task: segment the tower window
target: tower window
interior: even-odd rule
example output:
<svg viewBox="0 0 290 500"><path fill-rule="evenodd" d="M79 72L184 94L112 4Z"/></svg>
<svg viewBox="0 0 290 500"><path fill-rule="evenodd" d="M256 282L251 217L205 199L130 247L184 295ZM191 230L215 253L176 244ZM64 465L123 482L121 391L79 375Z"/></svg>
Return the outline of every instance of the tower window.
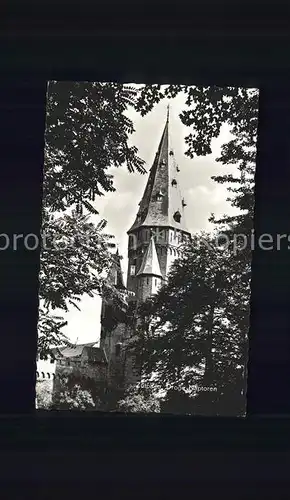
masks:
<svg viewBox="0 0 290 500"><path fill-rule="evenodd" d="M171 186L177 186L177 182L176 179L173 179L171 184L173 185Z"/></svg>
<svg viewBox="0 0 290 500"><path fill-rule="evenodd" d="M173 217L176 222L180 223L181 217L181 215L179 211L178 211L174 213Z"/></svg>
<svg viewBox="0 0 290 500"><path fill-rule="evenodd" d="M129 248L132 248L134 244L134 239L132 235L130 235L129 238Z"/></svg>
<svg viewBox="0 0 290 500"><path fill-rule="evenodd" d="M147 277L147 285L149 285L149 277Z"/></svg>
<svg viewBox="0 0 290 500"><path fill-rule="evenodd" d="M155 286L157 286L157 279L155 277Z"/></svg>
<svg viewBox="0 0 290 500"><path fill-rule="evenodd" d="M156 194L156 201L162 201L164 195L163 194L161 190L159 190Z"/></svg>
<svg viewBox="0 0 290 500"><path fill-rule="evenodd" d="M135 265L131 265L130 268L130 276L134 276L136 272L136 267Z"/></svg>

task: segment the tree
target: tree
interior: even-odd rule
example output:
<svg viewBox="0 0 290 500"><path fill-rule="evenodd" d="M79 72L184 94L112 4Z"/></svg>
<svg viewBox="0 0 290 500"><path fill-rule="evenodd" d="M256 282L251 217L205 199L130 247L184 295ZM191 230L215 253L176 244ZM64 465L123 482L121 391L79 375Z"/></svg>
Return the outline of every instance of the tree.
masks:
<svg viewBox="0 0 290 500"><path fill-rule="evenodd" d="M196 413L195 399L182 390L178 389L169 389L166 394L166 396L161 403L161 412L166 413L186 415L190 415Z"/></svg>
<svg viewBox="0 0 290 500"><path fill-rule="evenodd" d="M258 90L245 88L212 86L208 87L180 85L156 85L145 85L140 89L135 106L137 111L143 116L153 109L155 105L163 99L171 99L182 93L185 99L184 109L179 116L183 124L191 128L191 132L185 138L187 149L185 154L191 158L195 156L203 156L211 153L211 143L213 138L220 136L221 128L225 123L229 125L234 138L229 144L224 146L224 153L228 152L231 156L243 150L243 154L247 153L246 148L255 146L258 120Z"/></svg>
<svg viewBox="0 0 290 500"><path fill-rule="evenodd" d="M61 391L57 393L57 395L52 405L51 404L51 409L58 410L80 410L95 409L96 405L91 394L88 390L83 390L80 385L74 385L73 387L69 387L68 381L63 387Z"/></svg>
<svg viewBox="0 0 290 500"><path fill-rule="evenodd" d="M199 394L199 399L204 399L204 408L209 405L208 413L214 404L217 412L217 399L222 397L228 384L239 384L241 392L243 380L240 374L244 359L244 344L248 325L241 325L239 308L241 304L240 296L242 285L235 279L228 264L230 255L226 250L216 248L213 236L203 234L194 237L192 243L185 247L181 258L175 261L168 278L167 284L156 295L140 306L139 313L141 320L134 347L135 356L142 367L142 379L157 390L182 397L184 401L189 396L196 395L198 388L207 389Z"/></svg>
<svg viewBox="0 0 290 500"><path fill-rule="evenodd" d="M218 137L224 124L228 125L234 138L222 146L222 155L216 160L224 165L230 165L235 164L238 168L238 175L227 174L213 177L216 182L228 185L228 190L231 195L228 199L232 206L238 209L242 212L234 216L225 216L217 221L212 215L211 221L216 223L219 230L228 231L231 236L242 234L247 236L247 245L243 252L239 252L238 257L248 264L251 260L251 253L250 236L253 226L254 202L254 182L258 115L258 90L245 88L212 86L208 87L179 85L144 85L140 90L135 107L144 117L161 100L165 98L175 98L178 94L183 93L185 100L184 109L179 116L182 123L190 128L190 132L185 138L186 149L185 153L189 158L211 154L211 143L213 139Z"/></svg>
<svg viewBox="0 0 290 500"><path fill-rule="evenodd" d="M47 206L54 211L61 211L75 204L82 204L86 207L90 207L96 196L103 196L103 192L114 191L113 179L108 171L110 167L118 167L126 165L131 172L138 171L145 174L144 163L138 156L136 147L128 147L128 137L135 131L132 123L125 113L128 106L135 104L136 90L128 86L115 83L65 82L50 82L48 89L47 104L45 159L44 201Z"/></svg>
<svg viewBox="0 0 290 500"><path fill-rule="evenodd" d="M236 215L230 217L226 215L218 220L212 215L210 219L228 239L227 252L223 254L222 273L220 273L220 263L212 268L212 263L216 261L206 252L185 251L184 257L176 264L168 284L152 303L153 323L150 336L146 339L148 354L145 369L148 374L155 369L155 379L160 382L167 380L167 390L175 392L175 400L181 381L185 391L188 378L191 383L216 383L219 388L218 393L200 392L195 400L195 411L202 408L203 413L215 411L220 414L243 412L246 356L246 338L249 320L250 275L254 203L255 150L258 118L258 90L248 89L170 85L162 87L158 85L145 85L141 90L136 107L144 116L163 98L173 98L182 91L185 96L185 108L180 115L181 122L192 129L185 139L187 147L185 154L191 158L211 153L211 141L220 134L221 126L227 122L234 137L228 143L223 145L221 157L217 160L225 165L235 164L238 168L238 176L228 174L214 177L215 182L228 184L229 202L241 211ZM182 370L186 364L194 368L198 367L202 357L205 361L205 370L202 378L198 372L189 373L182 380ZM171 311L180 311L177 317L173 317ZM148 311L143 312L143 318L148 317ZM207 337L206 343L201 339L202 335ZM193 301L189 305L189 295ZM202 268L198 267L202 260ZM211 286L210 281L216 285Z"/></svg>
<svg viewBox="0 0 290 500"><path fill-rule="evenodd" d="M55 410L70 409L78 409L82 410L89 409L102 409L102 402L101 398L102 394L102 388L92 379L87 377L80 373L74 372L72 373L59 375L55 380L52 401L50 408Z"/></svg>
<svg viewBox="0 0 290 500"><path fill-rule="evenodd" d="M66 214L58 218L52 215L44 220L42 229L45 233L45 244L42 249L41 255L40 284L39 293L42 303L39 318L39 348L42 354L48 354L53 346L58 346L60 342L65 343L67 339L61 333L61 329L66 323L61 316L53 315L50 311L59 310L68 311L68 306L72 305L77 308L81 297L85 293L92 297L96 294L113 294L114 290L106 280L106 274L113 262L113 257L109 250L112 245L111 241L112 237L102 232L106 224L104 220L96 225L89 221L89 216L74 213ZM119 294L119 301L123 297Z"/></svg>
<svg viewBox="0 0 290 500"><path fill-rule="evenodd" d="M103 196L105 192L114 191L113 178L110 172L110 167L120 167L126 165L130 172L136 171L145 173L144 162L139 158L136 147L129 147L128 140L134 130L133 125L126 115L127 107L134 104L136 96L135 90L125 85L109 83L69 82L49 82L47 97L47 118L46 122L43 203L42 241L40 280L39 347L40 354L47 354L52 346L61 345L68 342L61 328L67 323L60 314L51 314L55 309L67 311L69 304L76 306L84 294L115 294L117 303L125 299L106 283L105 276L112 263L112 236L104 233L106 222L101 219L96 225L90 218L91 214L97 218L98 212L94 205L96 197Z"/></svg>
<svg viewBox="0 0 290 500"><path fill-rule="evenodd" d="M51 407L52 389L52 385L50 380L49 379L43 380L37 380L36 387L36 400L37 408L40 409L49 410Z"/></svg>

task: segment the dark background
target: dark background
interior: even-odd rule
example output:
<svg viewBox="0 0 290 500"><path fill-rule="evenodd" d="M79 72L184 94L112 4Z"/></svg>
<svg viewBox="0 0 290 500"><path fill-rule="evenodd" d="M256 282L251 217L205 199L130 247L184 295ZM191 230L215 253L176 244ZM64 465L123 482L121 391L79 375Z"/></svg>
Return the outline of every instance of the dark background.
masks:
<svg viewBox="0 0 290 500"><path fill-rule="evenodd" d="M253 259L247 419L230 419L102 415L34 414L34 407L38 290L39 250L27 252L0 251L0 388L0 448L2 456L0 472L4 498L9 493L47 498L87 493L110 496L159 497L162 493L187 496L197 494L243 497L258 496L263 486L263 497L281 498L281 493L288 494L290 380L290 252L254 252ZM87 2L27 2L17 6L13 1L5 7L1 21L0 140L0 233L40 233L46 84L47 80L104 80L249 86L260 88L260 112L256 182L255 233L289 233L290 191L289 173L290 165L290 59L289 14L285 5L241 2L202 2L169 4L160 2L118 3L106 1L93 6Z"/></svg>

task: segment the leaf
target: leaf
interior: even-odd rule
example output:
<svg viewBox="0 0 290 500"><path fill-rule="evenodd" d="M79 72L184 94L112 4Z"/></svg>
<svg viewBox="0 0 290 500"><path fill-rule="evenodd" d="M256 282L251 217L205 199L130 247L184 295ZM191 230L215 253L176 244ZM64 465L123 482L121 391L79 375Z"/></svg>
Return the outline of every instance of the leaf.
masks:
<svg viewBox="0 0 290 500"><path fill-rule="evenodd" d="M87 201L85 200L82 202L85 207L89 212L89 213L94 215L98 215L100 213Z"/></svg>

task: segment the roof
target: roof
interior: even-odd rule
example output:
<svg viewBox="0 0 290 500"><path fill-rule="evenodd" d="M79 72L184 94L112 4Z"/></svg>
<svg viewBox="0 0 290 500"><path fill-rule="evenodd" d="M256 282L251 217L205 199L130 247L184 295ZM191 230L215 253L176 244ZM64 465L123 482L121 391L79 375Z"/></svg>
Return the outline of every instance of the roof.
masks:
<svg viewBox="0 0 290 500"><path fill-rule="evenodd" d="M179 168L176 162L173 151L170 144L169 129L169 113L168 113L166 122L157 153L154 160L140 205L138 213L134 223L128 232L129 233L142 226L157 227L170 227L185 231L189 234L186 224L185 219L184 203L181 202L183 198L180 191L179 178ZM178 223L174 218L174 214L179 211L182 219Z"/></svg>
<svg viewBox="0 0 290 500"><path fill-rule="evenodd" d="M145 275L152 275L160 277L162 277L162 275L161 271L155 244L154 240L154 236L152 236L150 240L149 244L147 248L139 271L136 276Z"/></svg>
<svg viewBox="0 0 290 500"><path fill-rule="evenodd" d="M96 346L96 342L93 343L79 344L72 347L66 347L57 349L59 357L72 358L76 357L80 357L85 349L87 351L88 357L90 362L107 362L106 354L105 354L104 350L99 347L94 347Z"/></svg>

